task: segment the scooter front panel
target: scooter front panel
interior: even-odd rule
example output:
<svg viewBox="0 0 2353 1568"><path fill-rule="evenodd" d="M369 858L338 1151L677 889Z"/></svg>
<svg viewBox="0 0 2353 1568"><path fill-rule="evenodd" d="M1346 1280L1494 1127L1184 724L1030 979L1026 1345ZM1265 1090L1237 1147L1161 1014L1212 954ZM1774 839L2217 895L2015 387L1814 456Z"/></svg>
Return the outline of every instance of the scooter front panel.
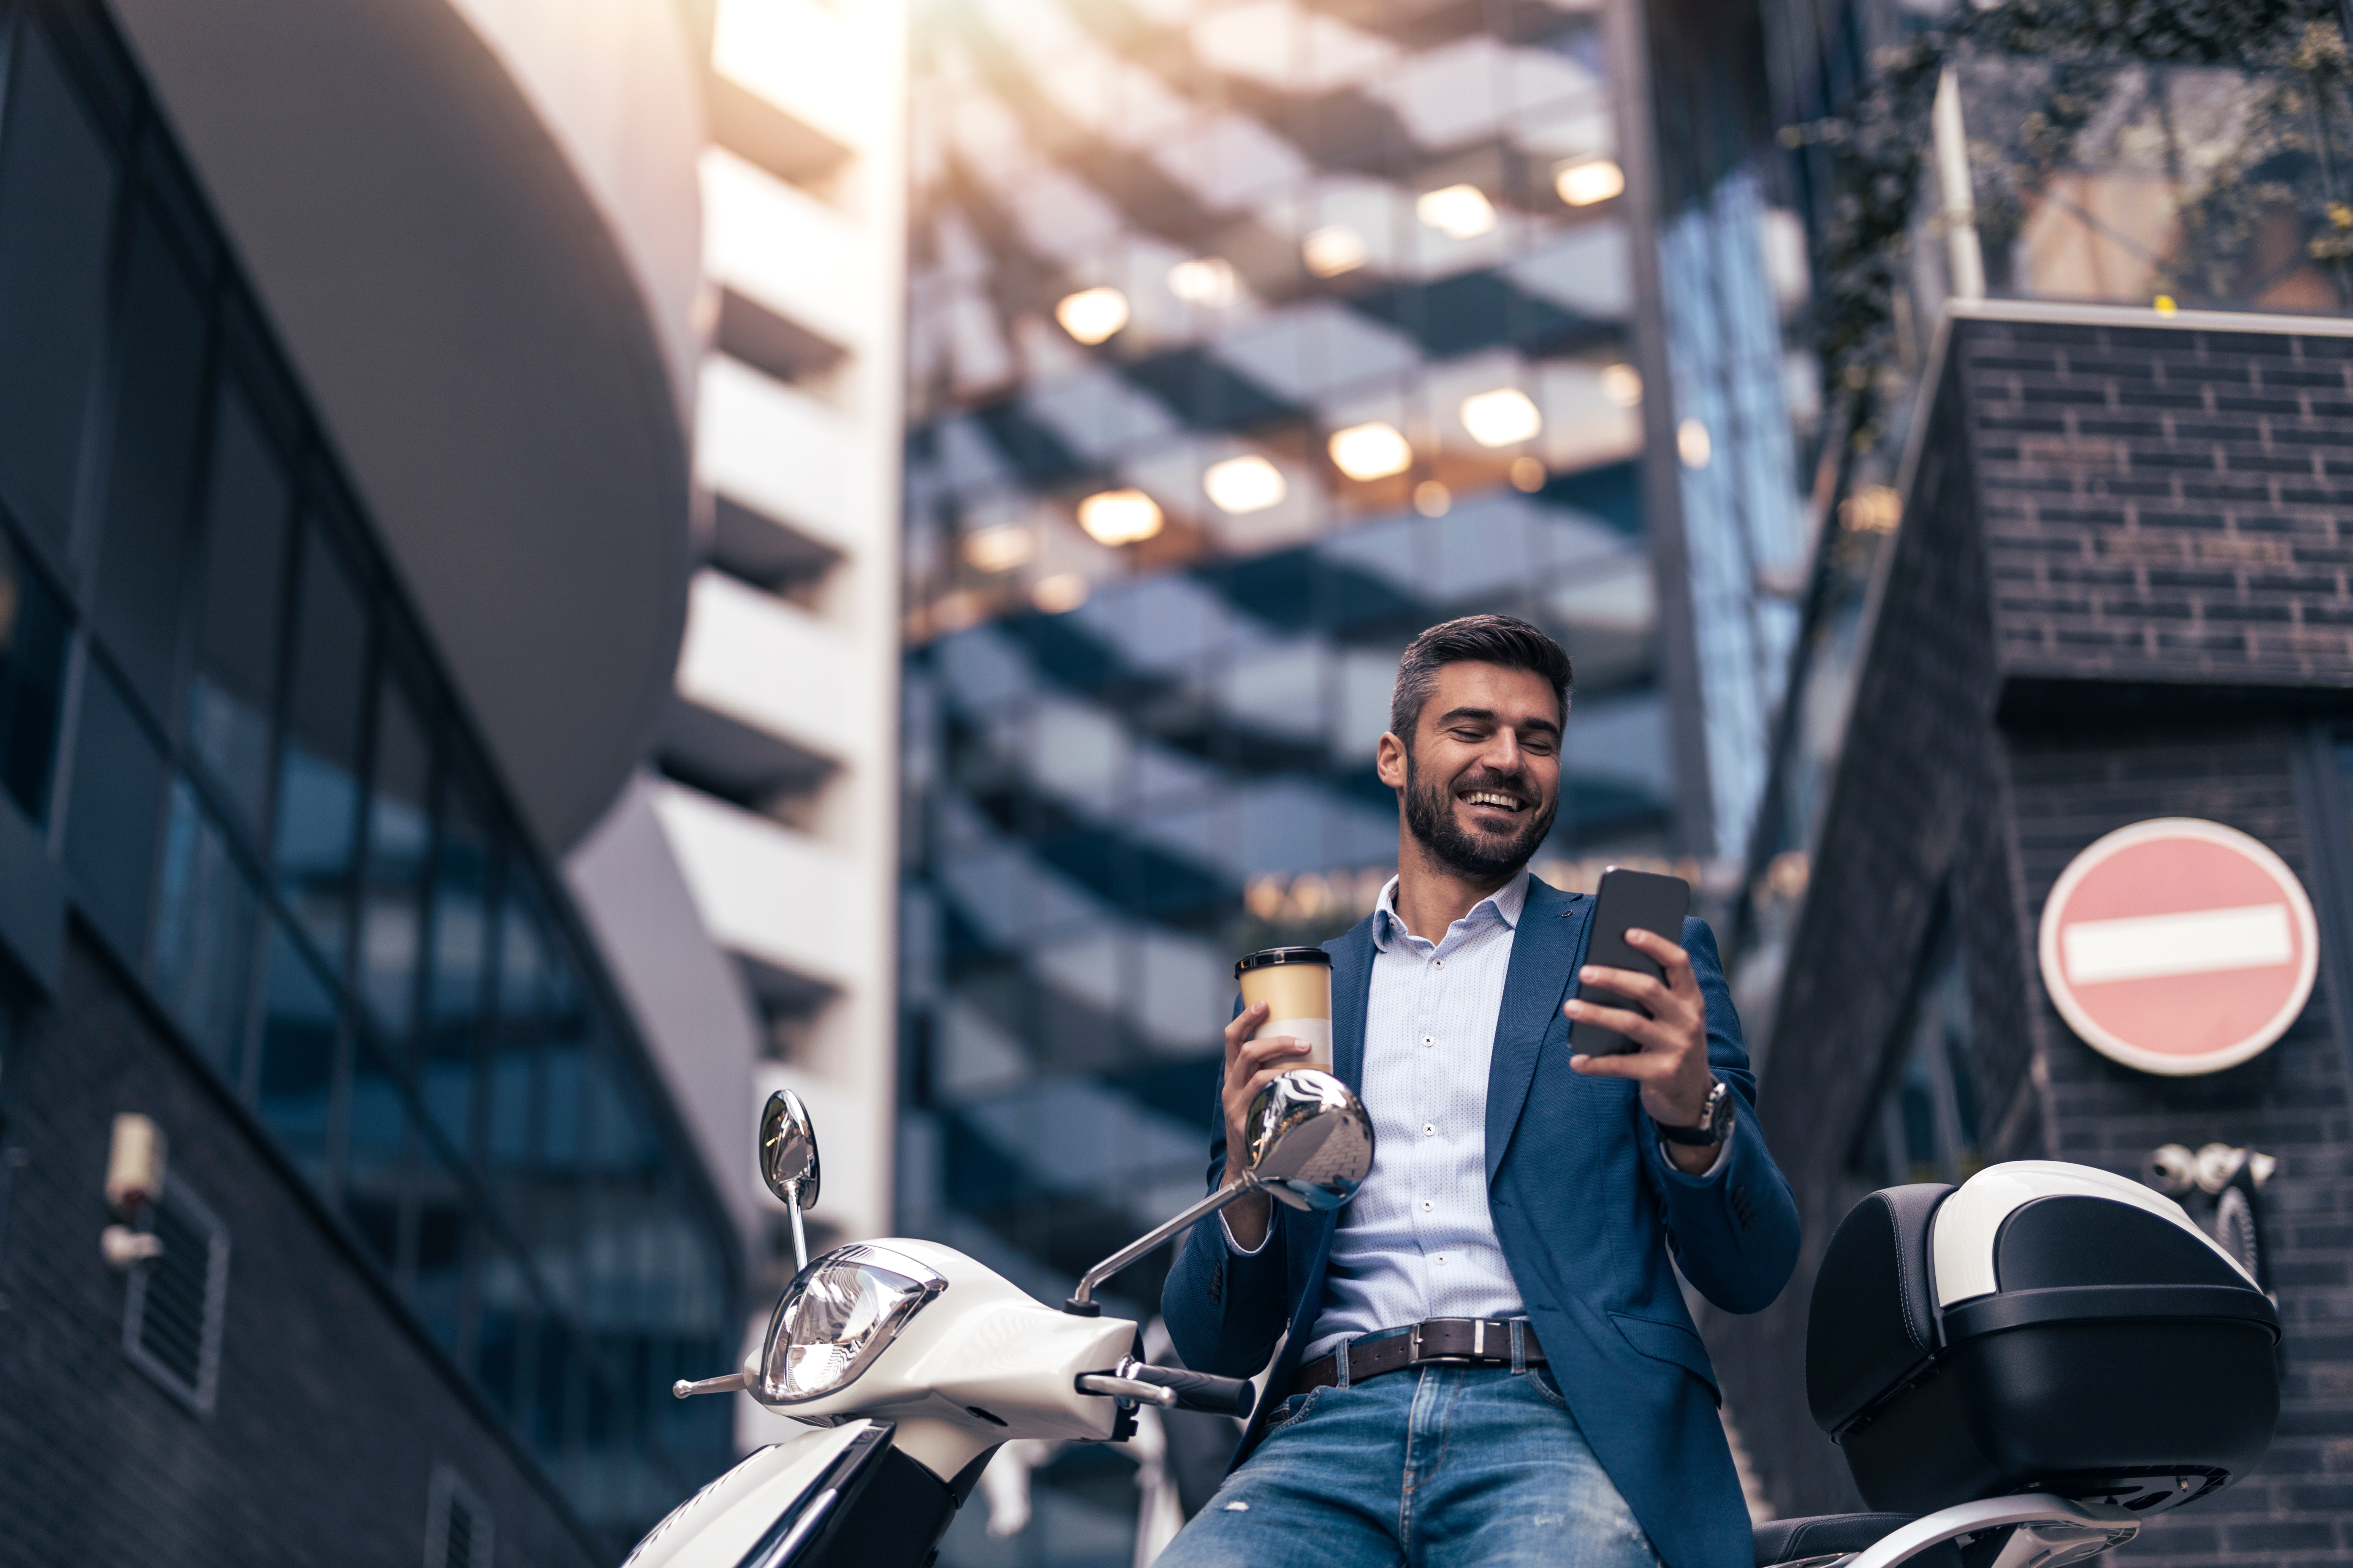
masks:
<svg viewBox="0 0 2353 1568"><path fill-rule="evenodd" d="M871 1424L855 1421L832 1429L814 1430L755 1451L686 1500L645 1536L626 1561L623 1568L734 1568L780 1516L788 1510Z"/></svg>

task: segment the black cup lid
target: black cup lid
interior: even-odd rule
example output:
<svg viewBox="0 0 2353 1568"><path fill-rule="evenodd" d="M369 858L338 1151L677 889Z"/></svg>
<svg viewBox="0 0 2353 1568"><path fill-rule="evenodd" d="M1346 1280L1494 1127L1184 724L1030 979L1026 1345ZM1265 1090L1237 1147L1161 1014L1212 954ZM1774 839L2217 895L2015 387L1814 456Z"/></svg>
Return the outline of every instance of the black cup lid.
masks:
<svg viewBox="0 0 2353 1568"><path fill-rule="evenodd" d="M1238 978L1244 971L1282 964L1313 964L1329 968L1332 963L1330 955L1318 946L1291 946L1262 950L1245 955L1237 962L1235 972Z"/></svg>

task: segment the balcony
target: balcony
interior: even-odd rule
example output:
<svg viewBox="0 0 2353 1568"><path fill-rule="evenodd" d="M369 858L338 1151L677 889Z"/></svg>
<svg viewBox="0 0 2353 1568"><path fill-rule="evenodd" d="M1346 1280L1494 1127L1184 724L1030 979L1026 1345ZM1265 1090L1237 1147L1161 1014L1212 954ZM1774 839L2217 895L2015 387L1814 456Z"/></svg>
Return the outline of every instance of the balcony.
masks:
<svg viewBox="0 0 2353 1568"><path fill-rule="evenodd" d="M716 356L704 364L696 435L696 468L701 483L718 496L786 526L843 555L853 555L883 540L897 520L882 514L866 477L875 465L861 460L861 448L876 437L810 395L738 363Z"/></svg>
<svg viewBox="0 0 2353 1568"><path fill-rule="evenodd" d="M2353 309L2353 185L2344 162L2353 151L2353 99L2342 72L2160 65L2121 58L2014 56L1978 53L1957 58L1938 120L1938 167L1955 173L1966 158L1968 204L1947 199L1956 294L2024 300L2331 315Z"/></svg>

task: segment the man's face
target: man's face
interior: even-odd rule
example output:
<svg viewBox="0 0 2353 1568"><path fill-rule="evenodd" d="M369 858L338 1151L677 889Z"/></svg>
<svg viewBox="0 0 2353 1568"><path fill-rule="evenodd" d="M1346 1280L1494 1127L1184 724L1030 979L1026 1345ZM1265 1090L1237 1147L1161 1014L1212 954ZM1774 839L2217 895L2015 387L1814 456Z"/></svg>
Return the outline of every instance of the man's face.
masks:
<svg viewBox="0 0 2353 1568"><path fill-rule="evenodd" d="M1400 788L1407 828L1437 859L1462 875L1482 879L1505 877L1516 871L1542 844L1557 813L1561 732L1559 706L1553 688L1535 673L1482 663L1458 663L1442 667L1402 758L1402 778L1391 777L1396 763L1386 740L1381 760L1384 780Z"/></svg>

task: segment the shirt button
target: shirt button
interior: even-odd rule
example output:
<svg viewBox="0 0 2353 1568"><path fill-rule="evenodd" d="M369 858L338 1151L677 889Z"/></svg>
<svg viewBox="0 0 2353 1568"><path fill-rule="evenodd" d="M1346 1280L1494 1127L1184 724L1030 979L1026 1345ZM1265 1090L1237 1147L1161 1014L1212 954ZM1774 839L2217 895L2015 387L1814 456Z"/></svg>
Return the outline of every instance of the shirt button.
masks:
<svg viewBox="0 0 2353 1568"><path fill-rule="evenodd" d="M1434 1136L1436 1129L1433 1123L1425 1123L1422 1130L1425 1136Z"/></svg>
<svg viewBox="0 0 2353 1568"><path fill-rule="evenodd" d="M1425 1036L1421 1043L1426 1048L1434 1046L1434 1037Z"/></svg>
<svg viewBox="0 0 2353 1568"><path fill-rule="evenodd" d="M1440 969L1443 968L1443 959L1433 959L1434 967Z"/></svg>
<svg viewBox="0 0 2353 1568"><path fill-rule="evenodd" d="M1438 1255L1435 1259L1436 1264L1442 1266L1447 1262L1447 1258L1445 1255Z"/></svg>
<svg viewBox="0 0 2353 1568"><path fill-rule="evenodd" d="M1430 1200L1424 1200L1421 1205L1422 1209L1426 1212L1430 1211L1433 1205Z"/></svg>

